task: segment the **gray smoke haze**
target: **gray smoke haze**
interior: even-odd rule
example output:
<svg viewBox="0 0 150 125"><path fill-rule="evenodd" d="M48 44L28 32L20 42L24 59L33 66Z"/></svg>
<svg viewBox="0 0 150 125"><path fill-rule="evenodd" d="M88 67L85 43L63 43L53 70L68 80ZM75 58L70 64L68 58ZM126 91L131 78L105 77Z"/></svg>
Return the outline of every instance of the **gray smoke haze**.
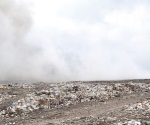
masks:
<svg viewBox="0 0 150 125"><path fill-rule="evenodd" d="M14 81L18 80L29 81L56 81L79 80L100 80L121 79L144 78L149 78L150 72L150 44L149 40L150 28L150 14L149 16L150 8L150 3L148 0L142 1L132 0L134 1L124 0L117 1L109 0L104 1L98 0L71 0L64 0L63 2L60 0L53 1L45 0L31 0L27 2L16 0L1 0L0 3L0 80Z"/></svg>
<svg viewBox="0 0 150 125"><path fill-rule="evenodd" d="M27 65L28 56L28 50L29 48L25 41L25 38L27 33L31 26L31 19L28 11L25 6L17 3L14 3L18 1L5 0L1 0L0 3L0 79L3 80L10 80L21 79L26 78L27 70L29 69L26 69Z"/></svg>

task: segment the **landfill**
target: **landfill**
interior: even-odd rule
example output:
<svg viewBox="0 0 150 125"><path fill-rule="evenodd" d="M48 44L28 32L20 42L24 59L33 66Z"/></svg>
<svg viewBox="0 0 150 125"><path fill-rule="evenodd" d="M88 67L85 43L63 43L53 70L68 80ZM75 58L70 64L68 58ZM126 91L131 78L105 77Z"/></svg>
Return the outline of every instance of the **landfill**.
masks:
<svg viewBox="0 0 150 125"><path fill-rule="evenodd" d="M150 92L150 84L147 82L141 81L143 82L135 82L131 81L119 82L90 82L76 81L53 83L10 83L6 84L1 88L0 93L0 120L3 125L9 125L13 124L20 125L20 119L25 122L25 119L30 119L33 114L37 112L52 112L61 110L65 109L66 110L71 110L68 108L77 108L83 105L94 104L101 104L107 107L107 102L115 100L125 100L129 95L133 95L136 93L146 94ZM59 123L53 122L48 124L61 124L68 125L85 124L101 125L99 124L126 125L150 125L150 99L148 98L139 100L140 101L136 103L131 103L127 105L122 106L119 111L115 111L107 113L103 116L99 110L96 117L89 114L91 116L85 115L87 116L79 116L72 118L69 120L62 121ZM41 115L33 119L44 118L48 116ZM26 121L24 124L30 124ZM48 118L51 119L53 118Z"/></svg>

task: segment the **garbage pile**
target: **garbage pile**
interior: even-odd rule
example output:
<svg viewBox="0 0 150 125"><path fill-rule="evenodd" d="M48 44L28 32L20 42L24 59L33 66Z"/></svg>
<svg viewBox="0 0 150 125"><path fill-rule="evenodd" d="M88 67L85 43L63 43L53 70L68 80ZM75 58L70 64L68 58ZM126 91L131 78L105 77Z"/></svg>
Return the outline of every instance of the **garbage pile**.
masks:
<svg viewBox="0 0 150 125"><path fill-rule="evenodd" d="M128 105L126 110L131 111L141 112L140 111L144 112L142 111L146 112L150 112L150 100L149 99L135 104L131 104L129 107Z"/></svg>
<svg viewBox="0 0 150 125"><path fill-rule="evenodd" d="M9 99L16 96L17 95L10 95L6 93L7 94L0 94L0 105L2 102L3 101L7 99Z"/></svg>
<svg viewBox="0 0 150 125"><path fill-rule="evenodd" d="M116 120L116 124L119 125L150 125L150 98L147 98L147 99L140 102L138 102L134 104L126 105L124 106L116 117L120 119L118 119Z"/></svg>
<svg viewBox="0 0 150 125"><path fill-rule="evenodd" d="M105 116L99 117L99 116L95 118L96 117L89 116L91 117L84 117L76 118L72 120L68 120L60 123L61 124L52 124L55 125L78 125L76 124L85 125L90 125L88 124L95 125L150 125L150 100L149 98L147 99L142 101L134 104L126 105L119 110L121 111L117 111L117 114L114 110L114 112L110 112Z"/></svg>
<svg viewBox="0 0 150 125"><path fill-rule="evenodd" d="M9 99L16 96L16 95L20 93L17 91L17 89L21 88L24 89L34 88L33 87L33 85L25 83L23 84L19 83L21 84L17 83L7 83L9 84L5 84L1 85L0 83L1 87L0 85L0 105L2 102L3 101L7 99ZM14 89L16 89L16 90L15 92Z"/></svg>
<svg viewBox="0 0 150 125"><path fill-rule="evenodd" d="M146 121L134 120L128 120L130 121L120 122L116 125L150 125L150 122Z"/></svg>
<svg viewBox="0 0 150 125"><path fill-rule="evenodd" d="M123 109L123 114L126 114L128 119L135 119L142 120L146 120L150 121L150 99L146 99L146 100L133 104L132 104L125 106L124 111ZM150 125L150 122L149 123Z"/></svg>
<svg viewBox="0 0 150 125"><path fill-rule="evenodd" d="M30 95L27 95L26 97L17 101L12 103L9 107L6 108L6 110L2 110L0 113L0 115L2 118L6 117L10 118L8 117L14 117L22 115L23 113L27 113L39 108L38 105L38 100L37 102L38 98L37 100L35 95L34 98Z"/></svg>
<svg viewBox="0 0 150 125"><path fill-rule="evenodd" d="M47 110L55 109L56 108L67 107L71 105L75 105L79 103L87 102L92 101L99 101L104 102L109 99L112 98L123 97L125 93L126 94L130 94L138 91L143 91L145 92L150 90L150 84L142 83L131 83L133 82L125 83L121 83L113 84L115 83L109 84L90 83L74 82L76 83L70 82L64 82L60 83L57 83L45 84L45 87L37 87L38 89L37 88L36 90L36 85L30 84L17 84L17 83L11 86L12 87L23 88L27 89L34 88L34 92L27 94L25 97L14 102L11 105L0 111L0 118L3 118L2 119L11 117L12 118L16 117L21 116L24 114L27 114L36 110L42 109ZM132 111L137 112L137 114L141 111L143 114L143 109L145 114L147 114L147 112L150 112L150 103L148 100L142 103L138 103L131 106L127 106L125 111L128 112ZM0 99L6 97L8 97L6 95L2 95L1 94ZM98 119L93 118L96 120L96 123L101 121L102 120ZM105 121L107 121L112 120L114 123L114 118L108 117L111 119ZM89 121L93 120L91 116ZM88 118L85 119L88 120Z"/></svg>
<svg viewBox="0 0 150 125"><path fill-rule="evenodd" d="M5 125L15 125L15 122L11 123L13 122L7 122L9 123L5 123Z"/></svg>
<svg viewBox="0 0 150 125"><path fill-rule="evenodd" d="M10 92L10 88L6 85L2 86L0 88L0 103L1 105L2 101L9 99L16 96L16 95Z"/></svg>
<svg viewBox="0 0 150 125"><path fill-rule="evenodd" d="M113 115L119 119L116 120L116 124L119 125L150 125L150 98L147 98L147 99L140 102L134 103L136 104L125 105L118 114L118 115L115 116L115 114Z"/></svg>

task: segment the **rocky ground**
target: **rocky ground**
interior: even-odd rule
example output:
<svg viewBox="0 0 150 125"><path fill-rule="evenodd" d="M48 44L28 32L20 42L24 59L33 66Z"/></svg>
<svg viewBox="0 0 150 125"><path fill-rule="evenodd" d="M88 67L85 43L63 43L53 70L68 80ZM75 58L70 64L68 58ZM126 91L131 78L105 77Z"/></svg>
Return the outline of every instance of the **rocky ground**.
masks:
<svg viewBox="0 0 150 125"><path fill-rule="evenodd" d="M150 125L150 80L126 80L122 81L92 81L88 82L76 81L71 82L49 83L10 83L0 84L0 125L63 125Z"/></svg>

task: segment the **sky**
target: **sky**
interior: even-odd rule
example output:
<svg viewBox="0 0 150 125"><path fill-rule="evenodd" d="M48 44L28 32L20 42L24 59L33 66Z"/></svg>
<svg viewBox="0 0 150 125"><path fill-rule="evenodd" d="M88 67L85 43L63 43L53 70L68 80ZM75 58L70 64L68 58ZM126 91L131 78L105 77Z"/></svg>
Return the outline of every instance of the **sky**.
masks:
<svg viewBox="0 0 150 125"><path fill-rule="evenodd" d="M84 80L110 80L133 79L149 78L150 74L150 41L149 43L150 35L150 1L148 0L80 0L15 0L1 0L0 3L0 74L0 80L5 80L44 81L61 81Z"/></svg>

